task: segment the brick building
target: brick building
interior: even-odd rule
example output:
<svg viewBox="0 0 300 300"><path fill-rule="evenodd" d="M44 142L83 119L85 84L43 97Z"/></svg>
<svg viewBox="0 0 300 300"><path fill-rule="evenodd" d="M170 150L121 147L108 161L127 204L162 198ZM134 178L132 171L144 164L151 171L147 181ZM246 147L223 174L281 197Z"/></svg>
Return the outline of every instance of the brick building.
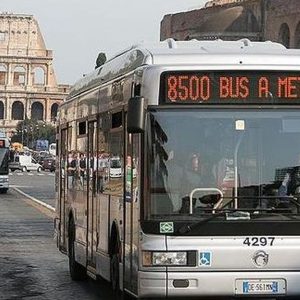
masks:
<svg viewBox="0 0 300 300"><path fill-rule="evenodd" d="M54 122L57 112L58 105L63 101L69 91L69 85L61 85L57 83L52 63L53 61L53 55L52 51L46 49L45 43L37 21L30 15L11 14L7 13L1 13L0 16L0 130L7 132L10 137L12 135L18 122L27 118L32 118L49 123Z"/></svg>
<svg viewBox="0 0 300 300"><path fill-rule="evenodd" d="M161 23L161 29L160 36L161 40L172 37L177 40L199 39L200 40L220 38L226 40L234 40L242 38L247 38L260 41L269 40L279 42L290 48L300 48L300 0L215 0L207 2L204 8L180 13L165 15Z"/></svg>

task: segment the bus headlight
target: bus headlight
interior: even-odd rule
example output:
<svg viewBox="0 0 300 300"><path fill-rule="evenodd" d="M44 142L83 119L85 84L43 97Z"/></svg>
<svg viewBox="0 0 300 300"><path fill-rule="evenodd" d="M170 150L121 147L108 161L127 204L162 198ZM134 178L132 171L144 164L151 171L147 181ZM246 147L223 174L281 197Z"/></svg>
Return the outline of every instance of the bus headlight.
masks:
<svg viewBox="0 0 300 300"><path fill-rule="evenodd" d="M187 256L187 252L156 252L144 251L143 254L143 266L186 266L188 261Z"/></svg>

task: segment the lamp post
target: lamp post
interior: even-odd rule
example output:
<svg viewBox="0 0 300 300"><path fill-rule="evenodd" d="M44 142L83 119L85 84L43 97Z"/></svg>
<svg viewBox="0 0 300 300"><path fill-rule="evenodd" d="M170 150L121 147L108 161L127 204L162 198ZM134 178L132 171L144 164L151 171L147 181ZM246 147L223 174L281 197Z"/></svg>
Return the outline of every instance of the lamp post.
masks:
<svg viewBox="0 0 300 300"><path fill-rule="evenodd" d="M26 138L27 141L27 145L28 143L28 134L27 125L23 123L22 122L22 126L21 141L21 142L23 146Z"/></svg>
<svg viewBox="0 0 300 300"><path fill-rule="evenodd" d="M21 142L23 146L24 144L24 121L22 124L22 129L21 138Z"/></svg>
<svg viewBox="0 0 300 300"><path fill-rule="evenodd" d="M46 127L46 126L45 122L41 121L41 122L36 123L34 127L35 129L33 135L33 143L37 144L36 143L36 140L40 139L44 139L44 133L42 129Z"/></svg>
<svg viewBox="0 0 300 300"><path fill-rule="evenodd" d="M28 146L28 126L27 119L28 121L27 115L25 112L25 117L23 121L22 122L22 130L21 137L22 145L24 145L25 139L26 137L27 142L26 146ZM24 135L25 133L25 137Z"/></svg>
<svg viewBox="0 0 300 300"><path fill-rule="evenodd" d="M28 136L28 146L29 144L29 136L31 133L30 145L32 149L33 147L33 143L34 133L34 129L31 125L29 128L28 134L27 138Z"/></svg>

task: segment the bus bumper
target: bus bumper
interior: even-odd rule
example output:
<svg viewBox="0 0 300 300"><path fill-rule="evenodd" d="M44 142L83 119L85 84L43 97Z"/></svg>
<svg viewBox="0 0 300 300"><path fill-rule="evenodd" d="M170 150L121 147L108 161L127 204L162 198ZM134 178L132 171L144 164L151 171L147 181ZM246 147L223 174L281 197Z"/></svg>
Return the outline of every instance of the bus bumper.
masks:
<svg viewBox="0 0 300 300"><path fill-rule="evenodd" d="M211 296L217 297L218 296L232 297L253 296L275 297L286 296L295 296L300 295L300 272L296 271L292 272L200 272L192 272L188 273L184 272L169 272L167 277L166 273L160 272L145 272L139 271L139 297L143 298L148 297L197 297L202 296L206 297ZM263 293L259 292L252 293L243 291L241 287L243 282L254 282L279 282L281 287L276 291ZM175 287L179 283L188 282L188 287Z"/></svg>

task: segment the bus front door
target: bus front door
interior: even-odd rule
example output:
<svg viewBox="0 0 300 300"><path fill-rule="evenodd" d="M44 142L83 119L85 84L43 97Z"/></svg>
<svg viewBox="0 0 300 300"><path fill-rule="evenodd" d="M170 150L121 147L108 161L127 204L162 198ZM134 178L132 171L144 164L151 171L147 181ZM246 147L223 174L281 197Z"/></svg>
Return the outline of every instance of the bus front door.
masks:
<svg viewBox="0 0 300 300"><path fill-rule="evenodd" d="M96 131L97 121L92 121L88 123L88 165L89 167L87 197L87 255L88 265L94 268L96 267L95 258L96 236L96 203L97 177L98 168L97 149Z"/></svg>
<svg viewBox="0 0 300 300"><path fill-rule="evenodd" d="M138 254L139 232L139 197L140 167L140 139L139 135L127 134L127 141L125 165L125 205L126 209L125 216L126 216L124 225L125 229L124 250L124 261L125 265L124 270L124 288L137 295L138 289Z"/></svg>
<svg viewBox="0 0 300 300"><path fill-rule="evenodd" d="M67 167L66 169L68 156L67 155L67 129L61 129L60 148L60 157L62 158L58 163L58 167L56 172L59 172L59 176L56 177L60 179L58 183L60 185L58 198L59 200L57 204L58 206L57 210L59 213L59 236L58 238L59 242L59 247L65 250L67 249L66 226L67 219L65 215L65 203L67 200Z"/></svg>

